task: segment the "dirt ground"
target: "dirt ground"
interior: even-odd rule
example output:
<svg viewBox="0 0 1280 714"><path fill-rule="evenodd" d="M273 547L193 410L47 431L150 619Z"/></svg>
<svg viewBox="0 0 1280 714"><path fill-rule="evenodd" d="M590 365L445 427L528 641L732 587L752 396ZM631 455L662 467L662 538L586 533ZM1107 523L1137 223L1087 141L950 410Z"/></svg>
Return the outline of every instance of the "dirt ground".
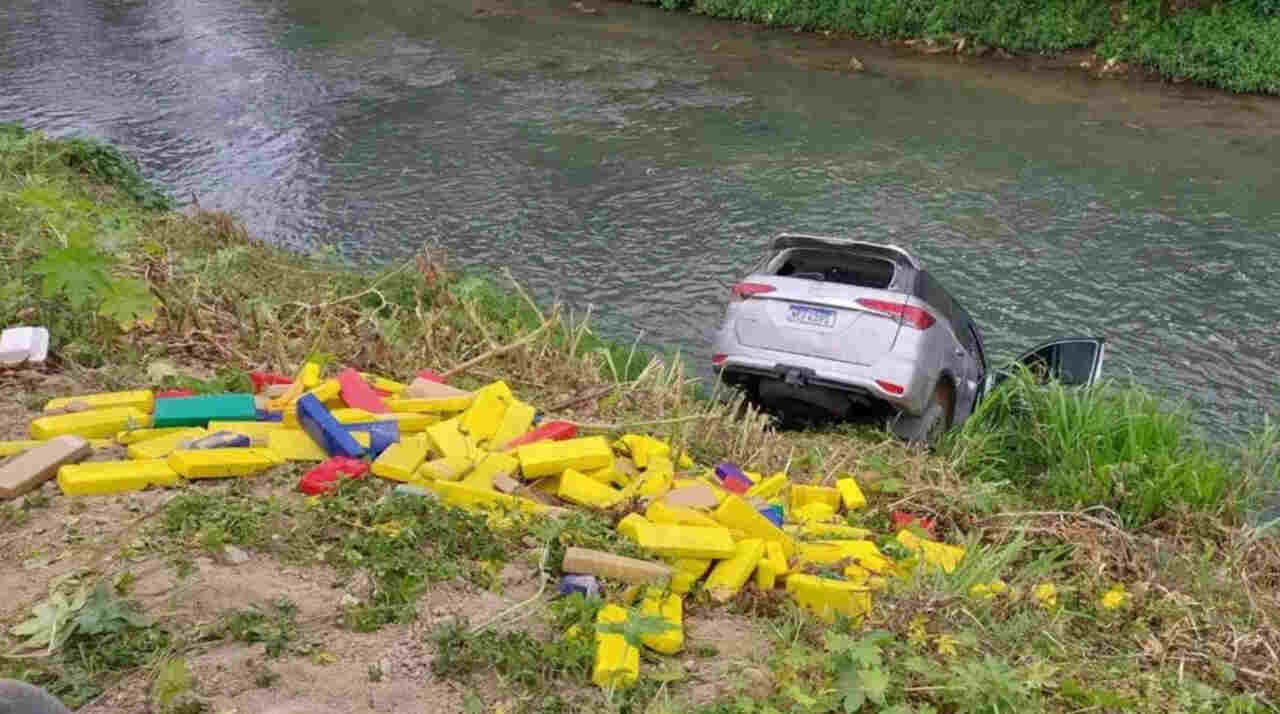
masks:
<svg viewBox="0 0 1280 714"><path fill-rule="evenodd" d="M128 570L135 578L129 594L148 616L185 631L215 622L225 611L267 604L283 596L296 604L301 643L311 652L267 659L262 645L216 640L195 645L185 656L198 694L211 704L207 710L219 714L359 713L372 712L463 712L465 690L454 682L433 677L430 666L436 651L428 633L443 622L460 616L477 623L535 595L539 584L535 549L511 559L497 579L496 593L459 580L436 584L420 599L416 623L388 626L374 633L355 633L340 627L338 617L342 598L352 590L330 568L288 566L266 553L248 552L249 561L234 566L205 553L193 553L194 571L180 578L177 565L143 549L146 530L176 491L162 490L75 499L63 497L53 481L27 496L29 520L0 532L0 617L6 629L27 614L58 578L88 571L112 577ZM669 660L683 668L686 678L670 693L676 711L715 700L737 688L768 680L762 660L769 648L765 632L750 618L714 611L686 620L686 652ZM0 440L25 438L34 407L50 394L93 391L101 386L29 375L0 398ZM95 714L149 712L150 672L136 672L79 711ZM514 625L542 639L557 634L535 616ZM122 447L95 452L91 460L125 459ZM275 673L269 687L261 684L263 670ZM497 689L481 695L489 701L500 697Z"/></svg>

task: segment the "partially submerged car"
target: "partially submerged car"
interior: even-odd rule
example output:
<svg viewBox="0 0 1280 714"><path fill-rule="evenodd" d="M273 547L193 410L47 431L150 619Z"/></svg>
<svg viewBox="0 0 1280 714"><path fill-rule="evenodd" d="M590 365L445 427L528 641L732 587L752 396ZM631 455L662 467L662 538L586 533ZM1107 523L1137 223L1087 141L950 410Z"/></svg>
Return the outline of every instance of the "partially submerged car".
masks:
<svg viewBox="0 0 1280 714"><path fill-rule="evenodd" d="M751 400L774 413L797 419L846 419L861 415L883 418L892 431L906 440L931 444L947 429L964 421L1005 373L992 373L978 326L955 298L907 251L894 245L786 233L772 240L767 256L745 278L733 285L723 324L714 341L712 364L722 382L744 389ZM1106 351L1101 338L1071 337L1040 344L1017 359L1042 375L1069 385L1086 385L1096 381Z"/></svg>

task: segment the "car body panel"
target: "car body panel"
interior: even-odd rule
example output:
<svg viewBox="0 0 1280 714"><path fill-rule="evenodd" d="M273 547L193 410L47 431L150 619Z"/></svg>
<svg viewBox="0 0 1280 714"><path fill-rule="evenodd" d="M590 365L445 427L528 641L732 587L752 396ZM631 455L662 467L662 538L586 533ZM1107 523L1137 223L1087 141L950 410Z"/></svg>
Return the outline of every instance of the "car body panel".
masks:
<svg viewBox="0 0 1280 714"><path fill-rule="evenodd" d="M721 380L745 388L754 399L794 405L804 403L835 417L858 407L887 408L899 419L919 419L937 411L938 385L948 385L952 392L946 423L955 426L971 415L980 399L1004 377L991 371L980 329L965 310L925 268L917 257L897 246L811 235L785 234L772 239L769 252L736 287L714 341L714 366ZM1071 383L1091 384L1099 375L1105 351L1100 338L1075 337L1042 343L1019 359L1040 364L1050 376L1066 375ZM748 283L750 291L736 289Z"/></svg>

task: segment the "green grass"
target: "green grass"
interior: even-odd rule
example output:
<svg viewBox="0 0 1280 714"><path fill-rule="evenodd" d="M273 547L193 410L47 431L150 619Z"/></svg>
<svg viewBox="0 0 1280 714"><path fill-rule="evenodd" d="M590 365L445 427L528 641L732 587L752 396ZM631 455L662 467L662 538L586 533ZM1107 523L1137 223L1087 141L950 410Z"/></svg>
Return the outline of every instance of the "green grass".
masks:
<svg viewBox="0 0 1280 714"><path fill-rule="evenodd" d="M1274 0L1230 0L1207 3L1166 16L1161 13L1161 0L928 0L654 0L667 9L686 9L710 16L813 30L833 30L870 38L895 39L926 38L948 43L965 37L970 52L980 46L997 47L1018 53L1044 54L1094 46L1102 56L1139 64L1166 76L1183 78L1238 92L1280 93L1280 18Z"/></svg>
<svg viewBox="0 0 1280 714"><path fill-rule="evenodd" d="M1082 390L1055 385L1040 386L1027 374L1009 379L986 400L950 441L949 449L962 472L986 481L1009 481L1059 507L1069 509L1103 507L1117 514L1125 525L1138 526L1185 509L1241 515L1239 496L1245 486L1240 473L1226 458L1197 436L1186 413L1168 409L1158 398L1136 386L1122 387L1106 383Z"/></svg>

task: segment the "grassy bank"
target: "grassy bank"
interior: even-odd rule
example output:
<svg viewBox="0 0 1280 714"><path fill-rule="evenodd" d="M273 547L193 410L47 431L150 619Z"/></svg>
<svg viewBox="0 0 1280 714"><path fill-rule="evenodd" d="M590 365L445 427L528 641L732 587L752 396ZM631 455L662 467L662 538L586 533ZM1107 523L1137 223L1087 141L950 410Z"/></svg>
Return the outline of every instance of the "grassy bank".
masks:
<svg viewBox="0 0 1280 714"><path fill-rule="evenodd" d="M258 478L115 498L66 499L43 492L0 510L5 568L26 578L86 584L93 598L67 641L51 656L0 659L0 675L28 678L93 711L177 711L178 693L227 690L225 652L252 652L239 687L298 697L318 680L349 678L370 691L389 675L378 662L359 659L370 638L385 637L402 653L426 653L408 686L460 698L459 711L798 712L1274 711L1280 696L1280 546L1244 521L1254 484L1276 469L1277 435L1269 430L1242 451L1207 445L1149 395L1110 386L1090 391L1040 390L1016 381L932 455L911 451L874 430L775 431L759 414L695 397L696 385L678 363L641 357L593 338L588 325L526 298L516 282L455 276L437 249L378 274L278 251L249 238L228 215L171 213L122 156L96 145L59 142L11 128L0 134L0 316L52 328L54 358L43 373L0 373L9 407L20 410L67 391L179 383L211 390L244 382L246 369L292 370L309 355L401 378L422 367L456 371L450 380L468 389L502 377L527 401L612 435L627 426L667 438L705 464L728 459L805 482L856 473L871 503L848 522L887 535L892 512L903 510L936 518L939 538L968 548L955 573L919 571L878 591L869 617L826 626L775 591L754 591L721 606L697 590L686 598L687 652L675 658L645 654L641 680L626 692L603 693L589 684L592 644L588 633L600 600L575 597L517 611L520 619L502 627L478 628L508 606L481 606L513 587L512 570L531 573L570 544L632 554L636 547L612 529L618 513L581 513L561 522L517 520L503 526L429 501L388 498L386 482L364 481L332 498L308 502L293 491L300 470L288 466ZM250 598L257 581L233 574L234 604L212 607L202 594L219 571L207 561L229 544L267 561L256 571L270 597ZM436 617L442 593L456 593L469 623ZM177 583L173 602L154 595L156 572ZM31 414L23 412L0 438L18 438ZM28 617L26 607L8 611L6 627ZM891 539L875 535L884 552L902 556ZM323 585L309 590L296 574L310 574ZM82 528L108 509L123 515ZM121 704L134 689L142 691L142 705Z"/></svg>
<svg viewBox="0 0 1280 714"><path fill-rule="evenodd" d="M893 40L927 40L929 46L982 55L997 48L1020 54L1051 54L1078 48L1095 49L1102 60L1132 63L1171 78L1185 79L1238 92L1280 93L1280 10L1272 0L1232 0L1180 3L1163 0L863 0L656 0L657 4L716 17L807 29L847 32L860 37Z"/></svg>

